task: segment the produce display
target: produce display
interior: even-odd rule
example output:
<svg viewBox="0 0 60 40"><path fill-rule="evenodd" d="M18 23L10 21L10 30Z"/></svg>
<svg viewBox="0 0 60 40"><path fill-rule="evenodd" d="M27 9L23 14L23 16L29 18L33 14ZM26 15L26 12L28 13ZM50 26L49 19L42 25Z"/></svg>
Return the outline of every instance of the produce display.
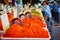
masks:
<svg viewBox="0 0 60 40"><path fill-rule="evenodd" d="M49 38L49 34L47 29L43 29L46 28L46 24L44 23L44 20L43 20L44 18L41 16L41 13L37 11L36 11L36 9L32 9L30 14L28 14L30 12L28 11L28 13L27 14L22 13L24 14L24 16L21 16L21 18L19 17L19 15L15 19L13 15L14 15L14 13L15 11L12 12L12 13L9 13L7 15L8 16L9 25L6 26L5 29L3 30L4 32L2 36L2 38ZM0 25L0 29L4 29L2 28L2 24L0 20L0 23L1 25ZM30 15L30 14L32 14ZM20 14L21 15L21 14Z"/></svg>
<svg viewBox="0 0 60 40"><path fill-rule="evenodd" d="M43 28L47 26L43 23L43 21L42 20L35 18L25 18L21 20L23 23L23 25L18 25L20 24L14 23L13 26L12 24L10 28L8 28L3 36L3 37L16 38L48 38L49 37L48 32L46 29Z"/></svg>

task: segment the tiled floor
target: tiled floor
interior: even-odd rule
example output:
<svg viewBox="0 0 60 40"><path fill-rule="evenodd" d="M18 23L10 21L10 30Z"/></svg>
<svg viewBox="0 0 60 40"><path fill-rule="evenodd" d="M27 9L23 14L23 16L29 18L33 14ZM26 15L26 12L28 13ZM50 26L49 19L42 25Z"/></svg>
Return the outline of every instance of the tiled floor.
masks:
<svg viewBox="0 0 60 40"><path fill-rule="evenodd" d="M60 26L53 26L52 28L52 32L51 37L52 35L51 39L52 38L51 40L60 40Z"/></svg>

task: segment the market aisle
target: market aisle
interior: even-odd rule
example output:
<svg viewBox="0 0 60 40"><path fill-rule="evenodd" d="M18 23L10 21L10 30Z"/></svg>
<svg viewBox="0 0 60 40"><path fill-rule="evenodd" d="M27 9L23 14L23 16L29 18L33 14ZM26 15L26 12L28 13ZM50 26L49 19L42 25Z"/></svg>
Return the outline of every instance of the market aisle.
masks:
<svg viewBox="0 0 60 40"><path fill-rule="evenodd" d="M51 33L52 37L52 40L60 40L60 26L53 26L52 29L52 35Z"/></svg>

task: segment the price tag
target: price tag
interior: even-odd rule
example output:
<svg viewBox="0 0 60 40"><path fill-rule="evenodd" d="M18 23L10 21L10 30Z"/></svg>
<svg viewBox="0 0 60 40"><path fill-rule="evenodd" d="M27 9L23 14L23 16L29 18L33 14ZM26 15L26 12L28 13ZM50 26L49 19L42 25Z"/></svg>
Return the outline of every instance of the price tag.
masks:
<svg viewBox="0 0 60 40"><path fill-rule="evenodd" d="M15 9L14 12L14 18L16 18L18 14L17 13L17 9Z"/></svg>
<svg viewBox="0 0 60 40"><path fill-rule="evenodd" d="M6 26L10 25L9 24L8 18L7 14L3 14L2 16L1 14L1 19L4 32L8 29L6 28L10 28Z"/></svg>

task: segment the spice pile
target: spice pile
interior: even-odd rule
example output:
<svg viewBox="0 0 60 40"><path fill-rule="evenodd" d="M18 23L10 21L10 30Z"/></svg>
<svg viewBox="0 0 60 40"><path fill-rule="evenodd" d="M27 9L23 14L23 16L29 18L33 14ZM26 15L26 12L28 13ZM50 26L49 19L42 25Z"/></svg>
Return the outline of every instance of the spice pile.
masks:
<svg viewBox="0 0 60 40"><path fill-rule="evenodd" d="M37 18L25 18L21 20L23 23L23 25L22 26L18 24L14 23L10 28L6 30L5 34L2 36L5 37L18 38L48 38L49 37L48 32L47 30L43 29L45 26L46 28L46 26L42 20Z"/></svg>
<svg viewBox="0 0 60 40"><path fill-rule="evenodd" d="M6 14L8 15L8 20L10 23L13 18L14 18L12 14L10 13Z"/></svg>

